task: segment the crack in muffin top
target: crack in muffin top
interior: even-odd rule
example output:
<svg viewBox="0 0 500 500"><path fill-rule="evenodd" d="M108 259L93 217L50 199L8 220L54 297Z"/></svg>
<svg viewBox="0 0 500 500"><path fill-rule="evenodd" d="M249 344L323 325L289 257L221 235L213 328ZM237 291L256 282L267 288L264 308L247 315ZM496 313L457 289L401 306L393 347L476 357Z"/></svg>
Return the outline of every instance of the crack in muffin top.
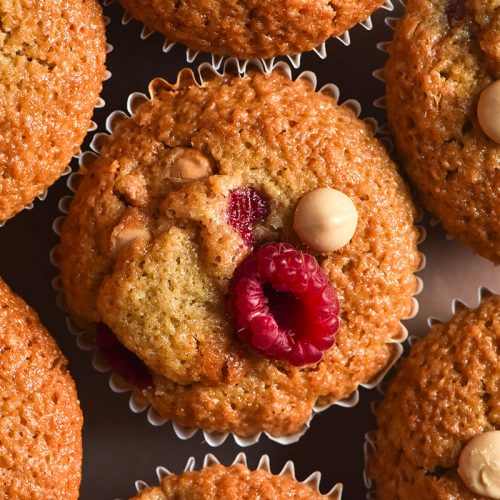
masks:
<svg viewBox="0 0 500 500"><path fill-rule="evenodd" d="M373 136L372 131L347 108L338 106L330 95L314 92L306 80L291 81L278 70L266 75L252 71L242 78L229 74L208 77L200 87L189 72L182 72L177 86L156 79L152 84L153 99L138 106L132 117L116 123L112 136L101 143L99 157L89 168L78 189L62 231L58 252L65 296L72 315L81 322L105 322L125 346L139 356L152 371L155 388L144 392L158 411L184 425L254 434L256 429L282 433L294 432L307 421L317 400L328 402L350 395L359 384L370 380L385 368L394 355L395 347L387 342L400 333L400 320L409 314L417 280L413 274L421 261L415 245L419 234L412 222L416 214L407 189L382 145ZM342 314L336 345L324 354L323 362L300 369L262 357L239 342L227 312L227 292L236 266L253 250L225 217L230 193L237 189L255 188L267 201L269 213L253 230L254 242L281 241L302 246L292 228L294 208L302 195L319 186L339 189L353 200L359 214L358 228L351 242L338 252L314 254L338 293ZM204 157L203 177L188 181L177 176L179 157Z"/></svg>

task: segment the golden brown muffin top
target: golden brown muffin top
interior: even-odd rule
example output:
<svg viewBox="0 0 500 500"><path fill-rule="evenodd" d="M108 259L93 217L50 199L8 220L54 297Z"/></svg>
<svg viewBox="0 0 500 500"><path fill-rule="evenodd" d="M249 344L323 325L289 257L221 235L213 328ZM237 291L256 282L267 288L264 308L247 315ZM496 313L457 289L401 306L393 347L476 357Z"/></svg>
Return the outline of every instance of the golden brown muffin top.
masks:
<svg viewBox="0 0 500 500"><path fill-rule="evenodd" d="M81 434L82 428L82 416L73 380L67 370L67 362L54 341L42 326L36 313L8 288L0 278L0 498L11 499L77 499L81 476L82 448Z"/></svg>
<svg viewBox="0 0 500 500"><path fill-rule="evenodd" d="M500 264L500 145L494 142L483 133L477 119L477 104L480 93L493 81L500 78L500 6L496 0L408 0L405 16L398 22L394 40L389 48L390 58L385 69L389 121L394 133L397 147L409 176L418 188L426 208L435 214L451 234L483 256Z"/></svg>
<svg viewBox="0 0 500 500"><path fill-rule="evenodd" d="M231 55L244 59L260 57L268 58L283 54L293 54L311 50L333 36L338 36L359 22L365 19L382 4L384 0L302 0L298 2L294 0L241 0L237 2L233 0L212 0L201 2L197 0L185 0L181 2L173 0L120 0L121 4L131 15L140 20L146 25L164 34L169 41L185 43L190 49L209 52L221 55Z"/></svg>
<svg viewBox="0 0 500 500"><path fill-rule="evenodd" d="M119 122L79 187L62 231L59 253L64 292L72 315L81 321L106 323L126 347L139 356L154 374L155 390L146 394L158 411L182 425L249 435L265 430L281 435L295 432L309 419L314 404L348 397L360 383L368 382L386 367L396 352L396 346L386 344L400 333L400 320L410 313L417 280L413 274L421 259L416 249L417 231L413 224L415 213L409 194L393 163L366 124L357 119L350 109L338 106L330 95L314 92L306 80L291 82L280 70L268 75L250 71L243 79L232 75L212 76L200 87L184 72L179 87L157 81L153 86L154 99L139 106L132 118ZM226 306L229 283L236 267L252 250L228 224L226 214L230 190L252 186L269 202L269 216L255 229L256 245L265 241L285 241L304 248L292 229L294 207L303 194L319 186L331 186L351 197L360 216L354 239L340 251L316 256L336 289L341 303L342 317L336 345L327 352L321 363L301 369L265 358L246 347L237 337ZM201 155L211 167L213 175L192 182L173 177L180 154ZM133 243L120 246L126 236Z"/></svg>
<svg viewBox="0 0 500 500"><path fill-rule="evenodd" d="M500 393L498 385L500 378L500 296L486 296L474 311L461 307L449 322L434 325L427 336L417 342L389 385L384 399L376 413L378 425L374 442L376 450L369 456L368 471L376 482L377 498L401 499L414 498L444 499L457 498L468 500L481 498L468 490L457 473L459 456L465 445L475 436L491 430L500 430Z"/></svg>
<svg viewBox="0 0 500 500"><path fill-rule="evenodd" d="M160 486L148 488L131 498L138 500L206 500L225 499L229 500L260 499L265 500L286 499L311 500L328 498L309 485L300 483L288 473L278 476L264 470L250 470L242 464L238 464L227 467L219 464L215 464L196 471L182 473L178 475L170 474L163 479Z"/></svg>
<svg viewBox="0 0 500 500"><path fill-rule="evenodd" d="M105 34L102 10L97 0L72 0L26 1L0 0L0 140L0 222L7 220L31 202L60 177L71 158L77 151L89 127L93 110L97 103L105 68Z"/></svg>

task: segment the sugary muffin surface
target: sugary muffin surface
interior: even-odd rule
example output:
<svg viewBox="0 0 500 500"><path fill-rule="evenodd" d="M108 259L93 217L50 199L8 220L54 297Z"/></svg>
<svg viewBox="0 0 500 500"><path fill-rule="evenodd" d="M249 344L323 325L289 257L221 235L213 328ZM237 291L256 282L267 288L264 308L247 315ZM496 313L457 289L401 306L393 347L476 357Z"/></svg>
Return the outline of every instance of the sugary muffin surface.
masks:
<svg viewBox="0 0 500 500"><path fill-rule="evenodd" d="M184 500L203 500L216 499L239 500L260 498L264 500L283 499L297 499L302 500L327 498L311 486L300 483L291 476L286 474L277 476L263 470L251 471L241 464L234 465L227 467L218 464L209 466L197 471L187 472L177 475L169 475L164 478L160 486L145 489L132 499L137 500L167 500L171 499Z"/></svg>
<svg viewBox="0 0 500 500"><path fill-rule="evenodd" d="M395 136L397 148L410 177L420 191L424 205L440 219L447 231L483 256L500 264L500 145L492 140L482 131L477 118L477 107L480 94L489 84L500 78L500 5L494 1L458 0L409 0L407 4L405 16L399 21L390 50L390 58L385 69L388 116Z"/></svg>
<svg viewBox="0 0 500 500"><path fill-rule="evenodd" d="M0 499L77 499L81 475L82 447L81 437L82 417L74 383L67 370L67 362L53 340L40 323L37 314L11 291L0 278Z"/></svg>
<svg viewBox="0 0 500 500"><path fill-rule="evenodd" d="M464 308L458 311L449 323L434 325L428 335L414 345L409 356L402 364L387 390L386 396L377 411L378 430L375 435L375 451L369 456L368 471L376 482L377 498L405 499L410 498L450 499L457 498L468 500L484 498L476 495L467 489L457 473L459 457L465 445L475 436L487 431L500 430L500 395L498 384L500 377L500 299L497 295L484 298L478 309L471 311Z"/></svg>
<svg viewBox="0 0 500 500"><path fill-rule="evenodd" d="M413 224L415 212L406 188L382 146L374 139L371 130L346 107L338 107L330 96L312 91L306 81L292 82L278 70L267 76L253 71L244 77L212 76L200 87L184 72L177 87L158 81L153 85L154 99L139 106L132 118L117 123L112 137L103 143L100 158L93 164L78 189L62 231L59 257L65 296L75 320L107 324L123 344L141 358L153 374L154 388L142 391L161 414L185 426L249 435L265 430L277 436L297 432L309 419L314 405L347 397L363 382L367 382L386 368L397 348L388 342L400 333L400 320L410 313L420 257L416 249L417 231ZM229 284L237 265L251 252L251 246L227 222L228 203L235 190L255 189L268 203L268 216L255 227L254 244L277 240L302 246L292 229L293 209L302 195L319 186L331 186L341 190L354 201L360 218L354 240L341 250L316 256L322 268L338 292L342 314L336 345L325 353L322 362L301 369L260 356L240 342L226 308ZM196 156L211 172L210 176L188 181L177 176L180 158Z"/></svg>
<svg viewBox="0 0 500 500"><path fill-rule="evenodd" d="M89 127L93 110L97 103L104 74L105 48L104 22L101 8L97 0L73 0L23 1L0 0L0 150L0 222L7 220L27 205L58 179L79 147Z"/></svg>
<svg viewBox="0 0 500 500"><path fill-rule="evenodd" d="M183 43L192 49L223 55L231 55L244 59L260 57L268 58L283 54L292 54L310 50L319 45L330 37L339 35L366 18L382 4L381 0L344 1L337 0L244 0L236 3L231 0L213 0L202 2L191 0L179 2L172 0L121 0L123 7L135 17L147 25L164 34L168 40Z"/></svg>

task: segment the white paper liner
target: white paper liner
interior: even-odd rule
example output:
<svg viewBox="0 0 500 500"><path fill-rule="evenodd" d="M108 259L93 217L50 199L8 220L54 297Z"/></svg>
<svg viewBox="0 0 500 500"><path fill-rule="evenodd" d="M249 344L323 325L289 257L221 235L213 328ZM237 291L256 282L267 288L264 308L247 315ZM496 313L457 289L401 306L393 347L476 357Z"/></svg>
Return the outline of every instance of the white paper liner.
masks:
<svg viewBox="0 0 500 500"><path fill-rule="evenodd" d="M112 373L109 379L109 386L116 393L131 392L129 407L135 413L146 411L149 423L155 426L160 426L170 421L150 406L143 396L139 394L117 374ZM263 432L250 437L244 437L231 433L210 432L196 428L186 428L171 422L174 431L178 438L185 440L191 438L200 430L203 434L205 441L212 447L221 446L231 434L238 446L245 447L250 446L258 442ZM78 347L86 351L93 351L93 365L96 370L103 373L108 373L112 369L95 348L95 330L78 327L67 315L66 322L68 329L76 338ZM317 403L309 420L300 431L292 435L277 437L265 432L266 436L274 442L285 445L297 442L306 432L314 415L321 412L334 405L349 408L359 403L359 389L355 389L352 394L345 398L326 404ZM366 389L374 389L403 353L402 343L408 338L408 332L405 326L400 322L400 332L387 342L396 346L392 358L384 370L368 382L359 384ZM143 93L135 92L129 95L127 102L127 113L117 110L111 112L106 120L106 128L110 136L117 122L132 115L139 104L150 98ZM230 69L237 69L238 62L234 57L225 61L222 73L208 63L201 64L198 68L198 84L202 85L205 74L223 74ZM98 156L101 142L108 134L96 133L90 144L92 151L87 151L80 155L79 160L80 167L88 165ZM58 236L72 199L70 195L62 198L59 203L59 209L64 215L57 218L53 224L53 230ZM405 320L414 318L418 314L419 304L415 297L423 291L423 280L415 275L417 283L410 314ZM57 305L68 314L59 275L52 282L53 287L57 292ZM74 194L84 174L76 172L69 176L66 184ZM340 94L338 87L331 83L323 86L319 91L331 96L338 102ZM296 78L308 81L313 89L316 90L317 78L313 72L305 71ZM358 100L350 99L343 102L340 106L348 106L359 118L361 111L361 106ZM292 71L287 63L280 61L270 69L282 69L292 80ZM378 133L378 123L373 117L361 119L370 126L374 133ZM260 59L249 62L257 69L265 73L265 69ZM416 272L422 271L426 264L425 255L420 252L420 264ZM426 230L421 226L417 226L420 233L419 245L426 239ZM59 267L56 258L55 247L50 254L50 261L55 267ZM381 141L390 149L392 143L389 139L383 137Z"/></svg>
<svg viewBox="0 0 500 500"><path fill-rule="evenodd" d="M270 72L275 64L277 57L286 57L294 69L298 69L301 64L301 59L303 52L298 54L289 54L268 59L260 59L261 62L266 72ZM211 53L211 64L215 69L219 70L224 60L235 59L230 56L219 56ZM140 37L143 41L157 31L145 25L140 20L136 20L143 26ZM322 59L327 57L326 41L311 50ZM186 62L190 64L195 61L200 52L192 49L186 48ZM349 46L351 41L349 29L342 34L336 37L344 46ZM356 24L353 28L359 24L366 30L369 31L373 29L373 23L370 15L364 20ZM178 43L170 41L165 37L162 49L164 53L168 53ZM244 74L249 60L247 59L238 60L238 70L240 74ZM388 11L394 11L392 0L387 0L378 8ZM136 19L125 10L122 19L122 24L127 25L131 21ZM103 5L108 6L116 2L118 0L104 0Z"/></svg>
<svg viewBox="0 0 500 500"><path fill-rule="evenodd" d="M298 482L308 485L315 489L320 495L321 472L317 471L312 473L304 481L298 481L295 471L295 466L293 462L289 460L285 464L281 471L276 476L288 475ZM334 500L341 500L343 487L342 483L337 483L328 493L322 494L327 498ZM264 454L259 460L257 467L251 470L263 470L272 474L269 456ZM214 455L209 453L205 455L202 464L202 468L221 463ZM161 483L162 479L169 475L176 474L162 466L156 467L156 474L159 482ZM241 451L230 465L240 464L246 467L248 467L246 454ZM182 472L191 472L196 470L196 462L194 457L190 457L187 462ZM139 480L134 483L137 494L150 486L145 481Z"/></svg>
<svg viewBox="0 0 500 500"><path fill-rule="evenodd" d="M427 317L427 323L429 330L433 325L446 322L460 309L466 309L473 310L479 306L484 298L488 296L500 293L500 287L496 292L485 286L480 286L477 290L476 303L473 305L466 304L462 299L454 298L451 303L451 311L450 318L443 318ZM364 456L364 466L363 477L365 486L368 491L366 497L367 500L376 500L376 491L374 482L368 473L368 456L371 452L376 451L376 447L374 441L376 430L370 430L365 435L365 440L363 448ZM416 336L409 336L408 340L408 344L411 349L412 345L420 338ZM384 396L387 382L386 380L378 388L381 395ZM373 401L371 407L371 412L375 415L377 406L381 401ZM400 364L405 358L401 358L396 365Z"/></svg>
<svg viewBox="0 0 500 500"><path fill-rule="evenodd" d="M27 205L17 213L15 215L25 210L33 210L36 200L45 201L48 194L49 187L44 191L40 194L35 197L35 200ZM95 109L105 108L105 101L99 96ZM73 171L69 163L63 172L60 177L64 177L70 174ZM90 125L88 129L88 133L93 132L97 129L97 125L92 119ZM110 79L112 75L109 70L105 69L103 81L104 82ZM106 42L106 55L113 51L114 47L110 44ZM5 221L0 221L0 229L15 216ZM82 154L81 148L73 157L78 159ZM110 22L110 17L104 16L105 23L106 27Z"/></svg>

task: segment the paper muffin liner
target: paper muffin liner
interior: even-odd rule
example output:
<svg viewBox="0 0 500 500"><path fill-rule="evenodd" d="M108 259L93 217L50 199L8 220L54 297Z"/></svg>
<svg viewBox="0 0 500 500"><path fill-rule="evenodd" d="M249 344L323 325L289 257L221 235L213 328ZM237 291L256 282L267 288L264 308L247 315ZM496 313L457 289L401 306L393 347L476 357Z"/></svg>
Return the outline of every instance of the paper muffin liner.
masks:
<svg viewBox="0 0 500 500"><path fill-rule="evenodd" d="M27 205L13 216L5 221L0 221L0 228L6 224L17 215L21 212L27 210L31 210L34 208L36 200L43 202L47 197L48 191L57 180L55 182L40 194L37 195L33 201ZM104 108L106 104L104 100L99 95L95 109L99 109ZM67 176L72 172L71 164L68 164L59 178ZM97 124L91 119L89 127L87 131L89 133L94 132L97 128ZM112 75L109 70L105 69L103 81L104 82L108 81ZM111 53L115 48L110 44L106 42L106 54ZM74 154L72 158L79 159L83 153L80 147L78 152ZM108 16L104 16L105 25L107 26L111 21Z"/></svg>
<svg viewBox="0 0 500 500"><path fill-rule="evenodd" d="M260 60L266 72L270 72L274 66L278 57L286 57L295 70L300 67L302 55L306 52L295 54L290 54L277 56L273 58ZM348 30L341 34L335 37L343 46L349 46L351 42L350 32L355 26L360 25L366 30L369 31L373 29L373 23L370 14L366 19L358 23ZM122 17L122 25L128 25L130 21L135 20L141 24L142 28L140 38L144 40L151 36L156 31L135 18L125 10ZM220 56L210 53L212 62L211 64L215 69L219 70L225 60L234 59L234 57L228 56ZM327 57L326 41L307 52L314 52L321 60ZM200 52L186 47L185 57L187 63L191 64L195 61ZM172 42L165 37L162 49L164 53L170 52L173 47L179 43ZM238 59L238 70L241 75L245 73L246 67L250 60L246 59ZM391 0L385 0L383 4L377 10L382 9L388 11L394 11L394 6ZM111 5L118 0L104 0L103 4L107 6Z"/></svg>
<svg viewBox="0 0 500 500"><path fill-rule="evenodd" d="M320 495L321 472L317 471L310 474L307 478L302 481L298 481L295 471L295 466L292 460L288 460L285 464L281 471L276 476L288 475L300 483L308 485L315 489ZM341 500L343 487L342 483L337 483L328 493L322 494L327 498L334 500ZM256 467L250 470L263 470L272 474L269 455L262 455ZM222 463L213 455L209 453L204 456L201 468ZM170 471L162 466L156 467L156 473L159 483L168 475L177 474ZM246 454L241 451L230 465L230 466L239 464L248 467ZM182 472L191 472L196 470L196 462L194 457L190 457L187 462ZM139 493L145 489L153 485L149 485L144 481L138 479L135 483L136 492Z"/></svg>
<svg viewBox="0 0 500 500"><path fill-rule="evenodd" d="M246 447L257 443L263 434L276 443L287 445L297 442L307 430L314 415L321 412L334 405L349 408L355 406L359 400L359 387L347 397L328 403L317 401L309 420L296 434L278 437L265 432L260 432L250 437L243 437L233 433L211 432L196 428L185 428L171 421L173 429L178 438L185 440L191 438L200 430L203 434L205 441L212 447L221 446L231 434L239 446ZM111 368L95 347L95 325L86 328L76 325L69 316L59 275L51 282L57 293L57 303L60 309L66 313L66 323L69 331L76 337L77 345L83 350L93 352L92 362L95 369L103 373L111 372ZM102 140L112 134L117 123L133 115L135 110L139 104L151 98L140 92L135 92L129 95L127 102L127 112L116 110L110 113L106 121L106 128L109 134L99 133L95 134L90 145L92 151L87 151L79 156L79 165L85 170L98 156ZM169 421L155 410L143 396L117 374L112 372L108 383L113 392L119 393L130 392L129 405L132 412L137 413L147 411L147 420L154 426L160 426ZM401 356L403 352L402 343L408 338L408 331L401 322L399 332L386 343L395 345L393 355L385 369L368 382L359 384L364 389L373 389L378 385L393 365ZM191 69L181 70L178 75L177 83L188 73L198 85L203 85L204 75L223 74L227 71L238 70L238 61L233 58L225 61L222 74L209 63L202 63L197 69L198 80ZM56 218L53 224L53 231L59 236L65 216L68 212L73 196L69 195L62 198L59 203L59 208L63 215ZM419 306L416 296L424 289L421 277L416 276L416 284L411 311L406 320L414 318L418 312ZM71 192L75 193L81 180L85 174L80 171L71 174L66 183ZM328 95L339 101L340 92L337 86L331 83L323 86L319 91ZM317 83L316 75L309 70L298 75L297 80L306 80L315 91ZM359 118L361 106L357 100L349 99L339 105L350 107ZM282 61L275 64L271 69L282 69L292 80L292 70L288 64ZM378 133L378 122L371 117L362 119L374 132ZM251 65L259 71L267 72L260 60L252 60ZM420 264L416 272L422 271L427 263L425 257L420 251ZM426 239L425 229L421 226L417 226L420 234L418 245ZM55 247L50 254L50 262L58 268ZM389 148L392 143L386 137L381 139Z"/></svg>
<svg viewBox="0 0 500 500"><path fill-rule="evenodd" d="M431 316L427 318L427 325L429 329L436 324L444 323L450 319L457 311L464 308L473 310L479 306L484 298L500 292L500 287L496 292L485 286L479 286L477 290L476 303L472 305L467 304L462 300L458 298L454 298L451 303L451 313L449 318L437 318ZM365 435L365 440L363 448L364 456L364 468L363 477L365 486L368 491L366 497L367 500L376 500L376 491L374 482L368 473L368 457L370 453L376 451L374 439L376 430L370 430ZM409 336L407 345L411 348L420 337L416 336ZM380 393L384 397L387 384L387 380L377 388ZM374 416L376 415L376 409L381 400L372 402L371 406L371 410ZM401 358L395 366L399 365L405 358Z"/></svg>

